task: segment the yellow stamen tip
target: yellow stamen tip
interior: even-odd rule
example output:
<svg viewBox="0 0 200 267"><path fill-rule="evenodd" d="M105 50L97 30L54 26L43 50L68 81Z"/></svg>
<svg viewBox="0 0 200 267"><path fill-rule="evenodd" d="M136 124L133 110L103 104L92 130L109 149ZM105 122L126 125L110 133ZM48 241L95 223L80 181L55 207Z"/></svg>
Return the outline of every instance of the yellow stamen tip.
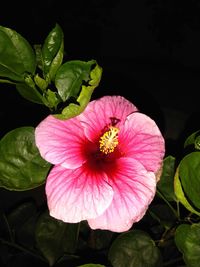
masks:
<svg viewBox="0 0 200 267"><path fill-rule="evenodd" d="M100 145L100 151L107 155L108 154L114 152L114 150L118 144L118 135L119 129L115 127L111 126L108 131L107 131L101 136L99 141Z"/></svg>

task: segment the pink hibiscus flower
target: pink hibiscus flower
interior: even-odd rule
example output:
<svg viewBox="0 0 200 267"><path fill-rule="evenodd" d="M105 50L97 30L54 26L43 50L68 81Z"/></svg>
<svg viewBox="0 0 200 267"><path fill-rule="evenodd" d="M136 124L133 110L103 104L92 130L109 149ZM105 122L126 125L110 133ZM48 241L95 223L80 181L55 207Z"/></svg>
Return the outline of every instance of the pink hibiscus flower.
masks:
<svg viewBox="0 0 200 267"><path fill-rule="evenodd" d="M154 121L150 117L138 112L137 108L130 102L126 99L120 96L105 96L99 99L91 101L83 112L79 116L66 120L60 120L50 115L37 126L35 132L36 144L43 158L54 165L47 178L46 187L47 202L49 207L50 215L65 222L74 223L87 219L89 226L93 229L105 229L117 232L122 232L130 229L133 223L139 221L144 215L155 195L157 181L156 176L161 168L165 150L164 140L159 129Z"/></svg>

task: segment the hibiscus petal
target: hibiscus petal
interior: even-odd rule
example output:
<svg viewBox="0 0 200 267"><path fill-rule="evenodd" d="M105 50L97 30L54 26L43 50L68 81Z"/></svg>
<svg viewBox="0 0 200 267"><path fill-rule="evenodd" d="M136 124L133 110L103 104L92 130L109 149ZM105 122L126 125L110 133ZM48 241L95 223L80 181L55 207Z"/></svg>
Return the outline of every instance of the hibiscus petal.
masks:
<svg viewBox="0 0 200 267"><path fill-rule="evenodd" d="M106 182L107 176L103 173L99 176L94 172L87 171L85 164L79 168L74 170L70 170L58 165L53 167L47 179L46 188L47 201L50 213L50 215L65 222L74 223L91 218L95 218L104 212L110 204L113 198L113 191L111 186Z"/></svg>
<svg viewBox="0 0 200 267"><path fill-rule="evenodd" d="M125 156L133 158L141 162L144 167L149 171L157 172L159 169L161 167L165 151L165 146L164 139L158 127L155 122L149 117L144 114L136 112L130 115L127 119L124 125L120 130L119 137L120 149Z"/></svg>
<svg viewBox="0 0 200 267"><path fill-rule="evenodd" d="M85 130L85 134L89 140L93 141L100 136L98 135L103 133L101 132L104 131L106 127L114 123L115 124L116 122L118 127L119 126L125 122L127 116L133 112L137 111L137 108L129 101L123 97L121 96L105 96L101 98L100 99L91 101L88 105L83 113L79 116L82 124L83 124Z"/></svg>
<svg viewBox="0 0 200 267"><path fill-rule="evenodd" d="M114 195L113 200L111 204L105 212L97 218L88 220L89 225L93 229L105 229L116 232L121 232L129 230L133 223L139 221L144 215L148 207L155 195L156 189L156 179L154 173L146 171L142 164L136 160L128 158L118 158L115 174L111 173L107 175L109 175L112 182L112 186L114 191Z"/></svg>
<svg viewBox="0 0 200 267"><path fill-rule="evenodd" d="M65 167L70 168L76 168L83 164L86 160L83 151L83 147L86 141L82 127L79 122L77 118L75 118L68 120L61 120L57 119L50 115L37 126L35 130L35 137L36 145L38 148L42 157L49 162L53 164L61 164Z"/></svg>

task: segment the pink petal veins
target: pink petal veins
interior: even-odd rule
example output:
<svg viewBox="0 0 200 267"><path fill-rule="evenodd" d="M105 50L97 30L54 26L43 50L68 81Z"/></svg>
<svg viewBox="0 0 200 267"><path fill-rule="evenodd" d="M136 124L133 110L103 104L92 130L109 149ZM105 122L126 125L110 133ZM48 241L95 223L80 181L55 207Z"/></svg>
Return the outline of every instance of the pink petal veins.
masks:
<svg viewBox="0 0 200 267"><path fill-rule="evenodd" d="M160 131L155 122L147 116L138 112L136 107L126 99L120 96L106 96L90 102L82 114L76 117L65 121L49 116L37 126L35 133L36 144L43 158L55 165L47 178L46 189L47 200L49 209L52 216L63 221L75 223L83 220L87 220L92 229L105 229L117 232L121 232L130 229L133 223L139 221L144 215L155 194L156 188L156 175L161 168L165 150L164 140ZM100 150L100 145L99 140L103 135L105 139L104 150ZM108 132L111 126L117 130L117 136L113 135ZM107 154L103 151L110 151ZM105 132L109 134L104 136Z"/></svg>
<svg viewBox="0 0 200 267"><path fill-rule="evenodd" d="M82 148L86 140L84 134L83 129L80 124L78 119L76 118L64 121L65 120L59 120L50 115L37 126L35 132L35 136L36 144L39 149L41 155L44 159L53 164L60 164L65 167L74 169L78 167L83 164L86 160L83 153Z"/></svg>
<svg viewBox="0 0 200 267"><path fill-rule="evenodd" d="M133 112L137 111L137 108L129 101L123 97L121 96L105 96L97 100L91 101L88 105L85 110L81 115L80 113L80 120L84 128L85 133L89 140L93 141L96 138L103 132L101 131L106 129L104 128L112 124L117 124L118 128L121 124L123 124L126 119L127 116Z"/></svg>
<svg viewBox="0 0 200 267"><path fill-rule="evenodd" d="M112 201L113 197L113 190L111 186L106 182L107 176L102 172L100 176L94 172L87 171L85 166L72 170L67 169L60 166L55 166L51 171L48 177L46 185L46 192L50 214L52 216L65 222L74 223L93 218L95 218L100 215L105 211Z"/></svg>
<svg viewBox="0 0 200 267"><path fill-rule="evenodd" d="M156 179L154 173L146 171L140 162L129 158L120 158L117 163L118 167L113 177L111 173L110 176L113 182L112 185L114 192L114 196L113 200L111 204L103 214L96 218L88 220L89 225L93 229L106 229L117 232L121 232L129 230L133 223L139 221L144 215L155 194L156 190Z"/></svg>
<svg viewBox="0 0 200 267"><path fill-rule="evenodd" d="M140 161L143 166L149 171L157 172L161 166L165 151L165 146L164 139L159 129L154 121L149 117L143 114L139 113L132 113L128 118L121 130L119 140L120 138L120 148L125 157L130 157Z"/></svg>

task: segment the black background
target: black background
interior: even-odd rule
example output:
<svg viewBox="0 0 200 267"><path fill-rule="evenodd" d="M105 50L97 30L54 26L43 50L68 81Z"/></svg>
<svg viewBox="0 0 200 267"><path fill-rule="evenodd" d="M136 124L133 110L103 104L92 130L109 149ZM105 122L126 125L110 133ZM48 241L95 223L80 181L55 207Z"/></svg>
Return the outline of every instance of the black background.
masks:
<svg viewBox="0 0 200 267"><path fill-rule="evenodd" d="M157 123L166 139L167 154L176 155L183 144L184 138L194 131L199 130L199 116L200 58L200 5L198 0L141 0L137 1L129 0L79 0L75 1L47 0L33 1L1 1L0 25L15 30L28 40L31 45L41 44L57 22L63 30L65 41L65 51L68 59L75 59L86 60L95 59L103 69L103 75L99 86L91 97L95 98L105 95L116 94L124 96L133 102L140 110L153 118ZM0 83L0 109L1 137L8 131L21 126L34 126L49 113L47 109L31 103L21 98L13 87Z"/></svg>
<svg viewBox="0 0 200 267"><path fill-rule="evenodd" d="M7 1L2 3L1 7L0 22L2 26L9 27L15 30L28 40L32 45L43 42L47 35L58 22L64 31L65 41L65 48L67 59L75 59L86 60L95 59L103 69L103 74L100 86L94 93L93 98L108 94L119 94L131 99L140 109L157 120L157 122L167 138L177 138L185 126L185 120L199 112L199 101L198 94L200 82L200 55L199 51L200 43L200 5L198 1L176 0L142 0L138 1L126 0L107 1L103 0L66 1L56 0L36 0L34 1ZM9 94L7 101L7 105L11 106L10 101L15 102L14 97ZM2 100L4 96L3 89L0 90ZM197 122L190 131L198 126Z"/></svg>

